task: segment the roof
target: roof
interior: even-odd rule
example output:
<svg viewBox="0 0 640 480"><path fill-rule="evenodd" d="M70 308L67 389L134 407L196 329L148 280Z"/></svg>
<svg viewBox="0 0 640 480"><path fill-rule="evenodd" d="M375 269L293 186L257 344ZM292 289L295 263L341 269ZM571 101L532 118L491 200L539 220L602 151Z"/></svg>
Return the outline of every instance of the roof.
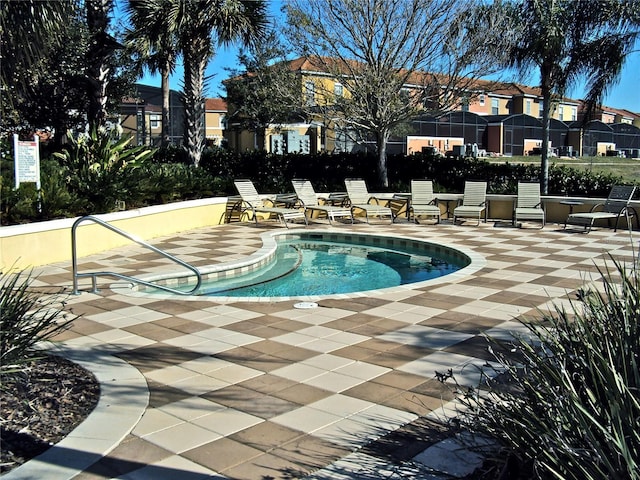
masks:
<svg viewBox="0 0 640 480"><path fill-rule="evenodd" d="M475 79L463 88L467 90L494 95L502 95L506 97L522 96L542 98L541 87L533 87L513 82L504 82L481 79ZM360 62L348 60L344 60L328 57L304 56L288 61L288 65L291 71L324 74L329 74L328 70L349 72L350 67L357 66ZM417 71L411 74L407 81L408 84L421 85L429 83L434 80L442 84L446 84L446 76L427 72ZM623 109L619 109L601 106L600 111L623 116L632 120L640 119L640 114ZM580 109L584 109L584 101L563 96L562 102L566 104L577 104Z"/></svg>
<svg viewBox="0 0 640 480"><path fill-rule="evenodd" d="M207 98L205 102L205 110L207 111L228 112L226 101L221 98Z"/></svg>

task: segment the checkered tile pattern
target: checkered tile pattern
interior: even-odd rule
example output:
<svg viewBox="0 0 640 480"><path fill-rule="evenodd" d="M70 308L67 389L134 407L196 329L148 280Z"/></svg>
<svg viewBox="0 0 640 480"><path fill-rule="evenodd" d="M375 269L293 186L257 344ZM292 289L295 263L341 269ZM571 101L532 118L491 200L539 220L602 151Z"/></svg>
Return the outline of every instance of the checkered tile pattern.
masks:
<svg viewBox="0 0 640 480"><path fill-rule="evenodd" d="M378 292L363 296L321 299L316 309L294 309L295 300L258 302L129 295L110 288L109 279L102 279L100 294L86 292L70 299L68 309L82 317L57 339L75 347L101 346L138 369L146 379L150 393L149 404L141 420L110 454L74 478L81 480L104 478L228 478L232 479L293 478L343 478L335 463L358 450L375 454L378 441L411 428L455 398L453 386L436 381L436 374L451 370L460 385L478 385L481 370L492 363L484 334L505 338L513 331L523 331L517 318L533 318L557 305L566 305L573 292L597 274L597 268L610 264L609 255L625 261L633 261L635 239L628 233L599 228L588 234L566 232L551 224L542 230L500 227L490 223L479 226L398 224L313 225L308 228L413 237L466 248L486 258L486 265L474 274L430 286ZM262 246L260 235L273 228L264 224L229 224L154 240L152 244L198 267L242 260ZM133 245L80 260L79 271L110 270L131 275L164 274L173 268L165 259ZM71 287L71 266L63 263L38 269L38 284ZM416 433L405 439L404 452L416 454L409 444L420 445Z"/></svg>

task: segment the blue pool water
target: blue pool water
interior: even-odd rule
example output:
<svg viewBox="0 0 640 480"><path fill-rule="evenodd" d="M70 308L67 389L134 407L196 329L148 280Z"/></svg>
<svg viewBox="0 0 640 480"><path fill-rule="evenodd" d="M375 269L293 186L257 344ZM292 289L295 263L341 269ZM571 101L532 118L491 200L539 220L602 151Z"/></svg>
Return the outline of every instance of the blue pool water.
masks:
<svg viewBox="0 0 640 480"><path fill-rule="evenodd" d="M466 266L469 262L443 252L432 252L428 250L405 248L401 249L304 239L292 239L278 243L274 261L254 272L225 279L210 280L202 285L199 295L212 296L255 297L279 297L341 294L385 288L437 278L454 272Z"/></svg>

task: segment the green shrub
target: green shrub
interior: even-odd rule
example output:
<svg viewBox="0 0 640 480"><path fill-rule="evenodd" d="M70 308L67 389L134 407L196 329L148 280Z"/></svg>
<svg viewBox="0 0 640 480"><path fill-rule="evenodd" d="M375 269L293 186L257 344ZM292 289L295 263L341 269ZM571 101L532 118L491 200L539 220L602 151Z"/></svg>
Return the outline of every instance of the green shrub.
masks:
<svg viewBox="0 0 640 480"><path fill-rule="evenodd" d="M463 422L471 429L494 438L520 466L529 468L522 478L593 480L610 479L640 480L640 271L614 261L615 269L604 271L602 289L593 285L583 289L568 311L558 307L539 322L526 323L530 336L517 338L509 345L492 342L502 372L501 382L492 382L488 391L481 395L479 391L470 392L464 401L469 408Z"/></svg>
<svg viewBox="0 0 640 480"><path fill-rule="evenodd" d="M538 181L541 166L534 164L491 163L483 159L455 159L420 153L413 155L390 155L388 159L389 188L379 184L377 172L377 155L365 152L275 155L260 151L236 153L220 148L205 148L198 169L188 162L181 146L171 146L153 151L143 146L129 148L128 139L116 140L106 133L93 133L73 138L62 152L54 153L54 159L43 159L42 191L36 193L29 185L13 190L13 163L9 154L0 157L0 200L1 220L3 225L113 211L118 199L131 208L211 196L237 195L233 179L250 178L261 193L283 193L292 191L291 179L307 177L320 192L344 191L344 179L351 177L364 178L371 191L409 191L411 178L428 178L433 180L435 192L463 192L465 179L487 180L489 194L516 194L518 181ZM624 182L619 177L562 166L550 165L549 194L606 197L612 185Z"/></svg>
<svg viewBox="0 0 640 480"><path fill-rule="evenodd" d="M59 161L64 170L69 190L88 202L87 211L77 213L82 214L103 213L115 210L117 200L127 201L132 195L131 188L131 182L127 180L132 170L137 168L153 155L153 150L145 146L128 147L132 137L114 139L109 132L95 130L86 135L81 133L75 137L69 133L69 145L61 152L57 152L53 154Z"/></svg>
<svg viewBox="0 0 640 480"><path fill-rule="evenodd" d="M18 272L0 274L0 384L2 376L19 371L23 368L25 364L41 356L36 346L40 342L48 340L57 334L69 327L73 319L67 317L63 310L65 296L58 294L46 294L35 291L32 287L34 279L30 273Z"/></svg>
<svg viewBox="0 0 640 480"><path fill-rule="evenodd" d="M549 191L558 195L581 196L607 197L612 185L625 183L622 178L616 176L611 174L606 174L599 172L588 172L579 170L575 168L566 166L552 164L549 170Z"/></svg>
<svg viewBox="0 0 640 480"><path fill-rule="evenodd" d="M131 178L135 178L135 190L132 186L131 190L136 192L136 206L162 204L171 202L215 196L221 192L222 182L203 169L180 163L166 163L164 164L150 164L139 168Z"/></svg>
<svg viewBox="0 0 640 480"><path fill-rule="evenodd" d="M37 209L38 193L35 184L27 183L23 184L17 189L7 186L2 182L0 193L1 197L0 201L2 206L2 218L3 224L11 224L31 222L37 220Z"/></svg>
<svg viewBox="0 0 640 480"><path fill-rule="evenodd" d="M72 217L78 211L86 210L88 208L83 205L84 201L79 199L77 195L69 190L60 166L55 160L50 159L41 163L41 187L38 200L39 204L38 219L43 220L49 220L59 218Z"/></svg>

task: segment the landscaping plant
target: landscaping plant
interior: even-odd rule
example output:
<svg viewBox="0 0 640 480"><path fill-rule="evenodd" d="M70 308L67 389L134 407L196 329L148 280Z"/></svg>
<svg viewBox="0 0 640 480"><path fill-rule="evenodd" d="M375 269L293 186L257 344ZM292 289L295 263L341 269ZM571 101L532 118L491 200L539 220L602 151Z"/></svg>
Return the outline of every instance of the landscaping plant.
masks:
<svg viewBox="0 0 640 480"><path fill-rule="evenodd" d="M65 296L58 294L46 294L35 290L32 285L34 278L30 272L18 272L0 273L0 387L5 375L21 371L27 363L42 356L42 352L36 347L38 343L48 340L69 327L73 319L63 312Z"/></svg>
<svg viewBox="0 0 640 480"><path fill-rule="evenodd" d="M466 426L473 431L493 438L520 469L519 478L599 480L603 479L640 480L640 273L637 268L612 259L614 267L602 269L602 285L585 286L567 310L557 306L539 321L526 323L529 335L516 337L508 346L492 339L493 350L499 363L501 375L489 383L489 391L471 390L464 401L469 410L462 418Z"/></svg>
<svg viewBox="0 0 640 480"><path fill-rule="evenodd" d="M128 146L133 137L116 138L111 132L104 130L93 130L87 134L82 133L76 136L69 133L69 144L60 152L54 152L54 157L58 159L66 175L69 190L79 197L88 201L89 207L87 214L104 213L115 210L116 200L126 201L136 185L129 182L133 170L141 166L144 162L152 157L154 150L144 145L132 147Z"/></svg>

